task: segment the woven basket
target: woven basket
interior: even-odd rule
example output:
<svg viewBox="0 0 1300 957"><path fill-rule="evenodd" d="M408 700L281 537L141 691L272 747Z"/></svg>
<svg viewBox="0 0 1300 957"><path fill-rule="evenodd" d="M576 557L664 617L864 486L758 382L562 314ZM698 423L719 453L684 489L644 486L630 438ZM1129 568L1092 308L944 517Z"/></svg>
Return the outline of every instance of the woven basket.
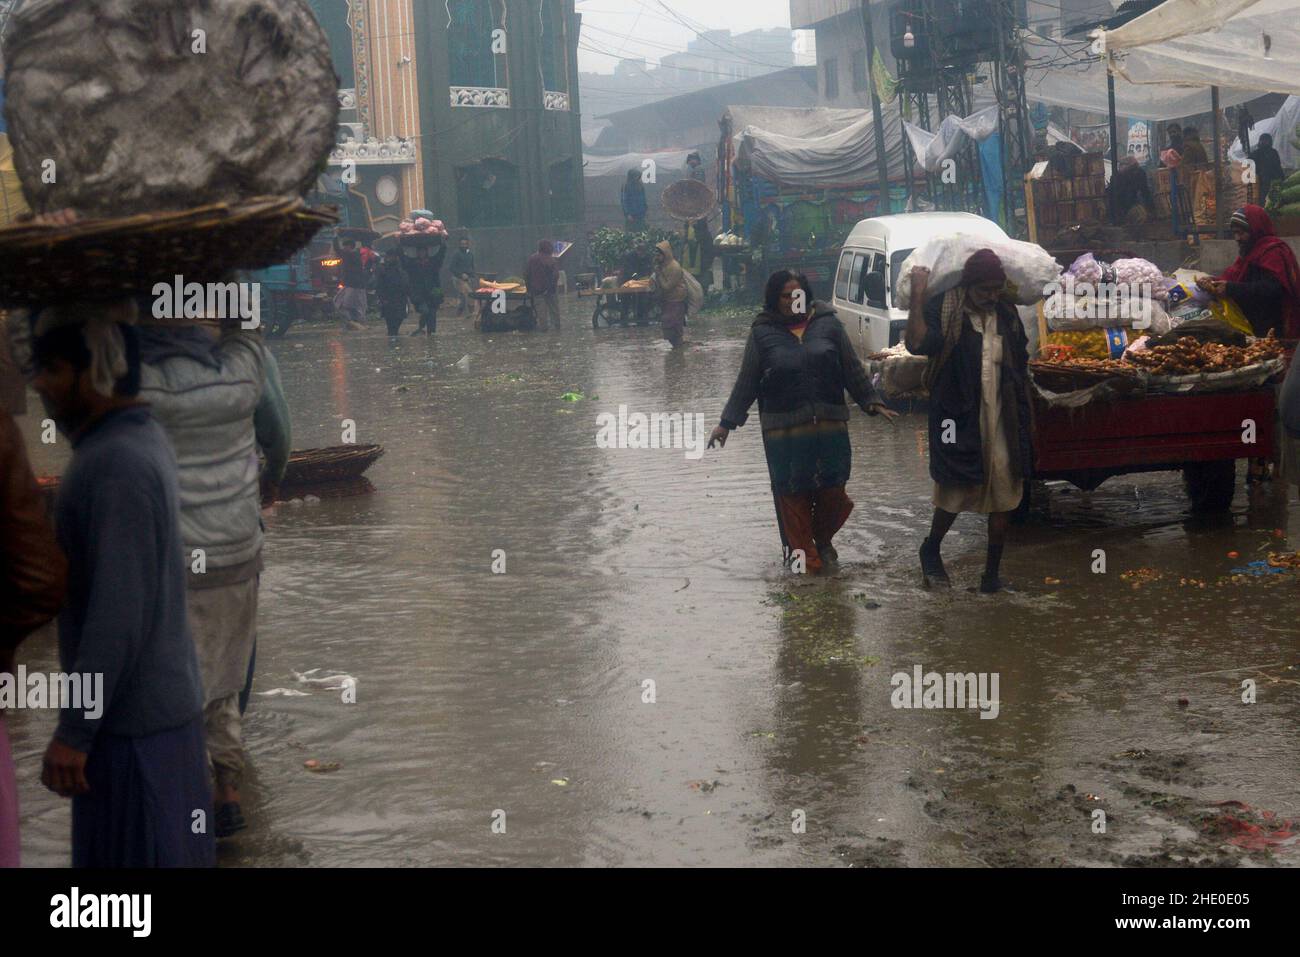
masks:
<svg viewBox="0 0 1300 957"><path fill-rule="evenodd" d="M1140 384L1144 377L1139 369L1129 370L1117 369L1112 372L1106 372L1082 369L1065 364L1037 361L1030 361L1029 368L1035 382L1044 388L1056 393L1067 393L1087 389L1106 381L1119 379L1126 383Z"/></svg>
<svg viewBox="0 0 1300 957"><path fill-rule="evenodd" d="M77 301L114 299L149 292L157 282L171 282L178 275L187 283L219 281L235 270L254 270L277 264L308 243L318 230L338 220L335 213L309 209L300 198L258 197L231 204L221 203L185 210L79 222L67 227L26 223L0 229L0 305L27 307Z"/></svg>
<svg viewBox="0 0 1300 957"><path fill-rule="evenodd" d="M291 454L284 478L281 483L282 487L293 487L354 480L360 477L385 451L381 445L355 445L295 451Z"/></svg>
<svg viewBox="0 0 1300 957"><path fill-rule="evenodd" d="M672 184L664 190L661 196L662 205L675 219L683 221L692 221L704 218L711 212L717 201L714 191L704 183L688 178Z"/></svg>

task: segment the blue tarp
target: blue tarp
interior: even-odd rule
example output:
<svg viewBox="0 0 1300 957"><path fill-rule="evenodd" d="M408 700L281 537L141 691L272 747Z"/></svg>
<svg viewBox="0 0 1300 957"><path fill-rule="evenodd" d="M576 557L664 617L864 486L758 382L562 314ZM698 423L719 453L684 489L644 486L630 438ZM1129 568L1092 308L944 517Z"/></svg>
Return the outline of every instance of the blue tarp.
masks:
<svg viewBox="0 0 1300 957"><path fill-rule="evenodd" d="M978 144L981 164L981 170L985 188L986 204L989 218L1005 227L1002 188L1002 174L1000 150L1001 136L1000 132L995 132Z"/></svg>

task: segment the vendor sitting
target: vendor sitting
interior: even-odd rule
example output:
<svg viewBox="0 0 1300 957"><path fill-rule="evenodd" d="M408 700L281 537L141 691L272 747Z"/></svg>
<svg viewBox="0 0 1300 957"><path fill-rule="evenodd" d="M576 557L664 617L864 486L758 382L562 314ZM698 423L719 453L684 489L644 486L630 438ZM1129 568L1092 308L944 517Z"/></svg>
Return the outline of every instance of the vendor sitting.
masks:
<svg viewBox="0 0 1300 957"><path fill-rule="evenodd" d="M1198 286L1216 298L1233 299L1241 309L1257 337L1263 337L1272 332L1281 338L1300 338L1300 266L1288 243L1277 237L1270 218L1261 206L1246 205L1232 214L1230 226L1239 249L1239 258L1217 279L1203 278L1197 280Z"/></svg>
<svg viewBox="0 0 1300 957"><path fill-rule="evenodd" d="M1119 161L1119 170L1112 179L1110 187L1114 197L1116 211L1129 225L1137 225L1147 222L1154 210L1154 201L1150 190L1147 174L1133 155L1127 155Z"/></svg>
<svg viewBox="0 0 1300 957"><path fill-rule="evenodd" d="M1288 244L1276 236L1271 219L1261 206L1246 205L1232 214L1230 225L1239 249L1239 257L1219 279L1199 278L1197 285L1216 298L1229 298L1237 303L1258 338L1270 333L1287 338L1300 337L1300 265ZM1253 459L1247 475L1248 485L1268 478L1268 461Z"/></svg>

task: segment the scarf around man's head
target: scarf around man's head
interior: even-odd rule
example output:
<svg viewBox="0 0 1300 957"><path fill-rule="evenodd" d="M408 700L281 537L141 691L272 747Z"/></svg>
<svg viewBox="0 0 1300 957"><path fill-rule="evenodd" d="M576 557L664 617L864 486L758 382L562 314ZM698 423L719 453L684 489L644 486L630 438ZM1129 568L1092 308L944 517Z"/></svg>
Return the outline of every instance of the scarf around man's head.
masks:
<svg viewBox="0 0 1300 957"><path fill-rule="evenodd" d="M1288 244L1277 236L1268 213L1259 205L1249 204L1234 212L1231 220L1234 225L1244 225L1249 230L1250 244L1247 249L1219 278L1228 282L1244 282L1252 266L1256 267L1276 279L1284 287L1283 316L1283 335L1289 338L1300 337L1300 265Z"/></svg>

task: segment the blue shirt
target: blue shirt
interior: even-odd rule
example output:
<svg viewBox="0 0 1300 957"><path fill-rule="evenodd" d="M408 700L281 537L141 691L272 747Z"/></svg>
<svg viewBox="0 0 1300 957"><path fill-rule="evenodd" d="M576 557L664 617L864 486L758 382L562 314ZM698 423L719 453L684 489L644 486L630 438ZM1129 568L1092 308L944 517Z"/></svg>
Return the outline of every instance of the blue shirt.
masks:
<svg viewBox="0 0 1300 957"><path fill-rule="evenodd" d="M64 672L103 675L102 717L87 718L83 707L63 709L55 737L79 751L90 752L99 731L137 738L180 727L202 714L202 680L187 619L185 566L180 531L176 461L168 439L146 405L115 409L74 440L74 456L61 483L56 509L57 536L69 562L67 598L59 620L59 652Z"/></svg>

